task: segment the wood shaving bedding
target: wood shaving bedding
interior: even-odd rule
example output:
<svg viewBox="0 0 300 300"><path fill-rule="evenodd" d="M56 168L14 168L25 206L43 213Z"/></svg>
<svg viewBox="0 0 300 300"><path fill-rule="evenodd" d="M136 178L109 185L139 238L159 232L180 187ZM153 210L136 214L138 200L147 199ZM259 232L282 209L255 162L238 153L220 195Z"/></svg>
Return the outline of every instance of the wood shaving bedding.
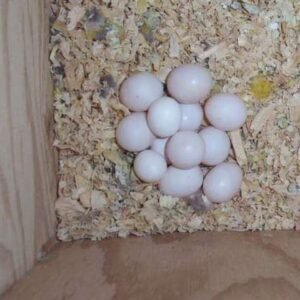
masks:
<svg viewBox="0 0 300 300"><path fill-rule="evenodd" d="M59 150L59 181L56 208L59 221L58 238L65 241L86 238L95 240L113 236L125 237L131 234L139 236L147 234L174 232L191 232L199 230L266 230L299 229L300 189L300 125L300 71L299 46L300 2L291 0L251 1L224 0L220 1L196 0L185 1L169 0L52 0L51 6L50 51L51 70L54 86L53 100L56 138L53 145ZM117 145L115 139L115 129L120 120L130 112L118 101L118 87L126 77L136 71L153 71L163 82L172 68L181 64L192 62L201 64L209 68L215 80L214 92L225 91L239 94L246 103L248 111L248 120L241 130L230 133L235 155L244 172L244 178L241 195L230 202L214 206L208 210L195 209L185 200L161 195L155 186L139 182L132 170L133 155L122 151Z"/></svg>

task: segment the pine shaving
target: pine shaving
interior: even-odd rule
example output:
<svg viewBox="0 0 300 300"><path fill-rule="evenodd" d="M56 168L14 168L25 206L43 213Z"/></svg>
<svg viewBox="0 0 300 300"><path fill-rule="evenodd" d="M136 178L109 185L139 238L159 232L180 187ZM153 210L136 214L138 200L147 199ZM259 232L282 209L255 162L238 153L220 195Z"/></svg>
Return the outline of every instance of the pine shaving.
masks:
<svg viewBox="0 0 300 300"><path fill-rule="evenodd" d="M235 156L237 161L241 166L247 164L247 157L244 148L240 130L234 130L236 131L231 131L229 134L232 145L234 150Z"/></svg>

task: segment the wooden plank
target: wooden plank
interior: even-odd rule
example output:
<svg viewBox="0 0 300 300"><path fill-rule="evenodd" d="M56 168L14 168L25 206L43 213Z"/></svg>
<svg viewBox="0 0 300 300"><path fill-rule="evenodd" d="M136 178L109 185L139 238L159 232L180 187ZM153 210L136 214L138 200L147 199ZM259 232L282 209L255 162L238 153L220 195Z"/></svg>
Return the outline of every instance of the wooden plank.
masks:
<svg viewBox="0 0 300 300"><path fill-rule="evenodd" d="M36 257L42 246L54 233L55 219L53 209L56 191L55 160L51 145L51 106L49 94L48 57L48 4L43 0L0 0L0 7L0 134L0 293L32 267Z"/></svg>
<svg viewBox="0 0 300 300"><path fill-rule="evenodd" d="M179 234L151 237L107 240L99 242L86 241L70 243L62 243L42 262L37 265L30 274L21 280L1 300L54 300L65 299L80 300L85 299L122 300L126 299L135 300L197 300L201 299L208 300L280 300L284 299L295 300L300 300L300 290L299 286L300 278L300 235L296 232L249 232L243 233L225 232L221 233L213 232L200 232L193 234Z"/></svg>

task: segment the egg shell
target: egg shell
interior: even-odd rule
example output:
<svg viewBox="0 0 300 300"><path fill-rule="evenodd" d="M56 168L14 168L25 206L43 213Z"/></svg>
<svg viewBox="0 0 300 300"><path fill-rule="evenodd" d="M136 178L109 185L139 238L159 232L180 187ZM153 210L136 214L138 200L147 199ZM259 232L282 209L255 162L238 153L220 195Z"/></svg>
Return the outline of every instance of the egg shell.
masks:
<svg viewBox="0 0 300 300"><path fill-rule="evenodd" d="M166 149L167 157L176 168L184 169L188 169L199 165L203 158L205 153L205 146L203 141L199 134L195 132L191 131L180 131L170 138L167 144Z"/></svg>
<svg viewBox="0 0 300 300"><path fill-rule="evenodd" d="M202 163L209 166L213 166L218 164L224 161L228 157L230 150L230 140L228 136L225 132L211 126L210 126L201 130L199 134L204 142L205 146L205 153L203 158Z"/></svg>
<svg viewBox="0 0 300 300"><path fill-rule="evenodd" d="M162 177L167 169L167 165L165 160L161 155L156 152L152 150L144 150L137 155L134 161L134 170L136 174L142 181L151 183L158 182Z"/></svg>
<svg viewBox="0 0 300 300"><path fill-rule="evenodd" d="M152 102L159 98L163 95L163 85L161 81L154 75L150 73L146 72L143 72L134 74L125 80L122 85L120 89L120 101L131 110L139 112L148 110Z"/></svg>
<svg viewBox="0 0 300 300"><path fill-rule="evenodd" d="M190 104L202 102L207 98L210 92L213 85L213 80L209 71L205 68L197 64L185 64L187 65L182 65L172 70L167 79L167 88L170 95L174 98L181 103L186 104Z"/></svg>
<svg viewBox="0 0 300 300"><path fill-rule="evenodd" d="M148 126L146 118L146 114L142 112L133 113L122 119L118 126L116 131L116 135L117 143L125 150L134 152L141 151L148 148L151 144L154 138L155 138Z"/></svg>
<svg viewBox="0 0 300 300"><path fill-rule="evenodd" d="M239 166L235 163L230 162L226 162L218 165L212 169L208 172L204 179L203 185L203 189L204 193L209 200L215 203L220 203L228 201L232 199L239 191L241 187L242 181L242 171Z"/></svg>
<svg viewBox="0 0 300 300"><path fill-rule="evenodd" d="M161 155L165 158L166 156L166 145L169 139L170 138L157 138L155 139L154 139L151 145L151 150L155 151Z"/></svg>
<svg viewBox="0 0 300 300"><path fill-rule="evenodd" d="M180 105L181 111L181 116L182 114L181 121L180 130L195 130L199 129L203 119L203 110L200 104L182 104Z"/></svg>
<svg viewBox="0 0 300 300"><path fill-rule="evenodd" d="M199 166L186 170L178 169L172 166L170 166L160 181L159 186L161 193L172 196L181 197L185 197L194 193L201 187L203 180L203 175L201 170Z"/></svg>
<svg viewBox="0 0 300 300"><path fill-rule="evenodd" d="M147 117L148 124L153 133L159 137L168 137L174 134L179 130L181 119L181 114L180 105L173 99L169 97L161 97L152 103L150 107L148 112Z"/></svg>
<svg viewBox="0 0 300 300"><path fill-rule="evenodd" d="M246 120L247 114L245 105L241 99L237 96L232 94L226 93L220 93L213 96L206 102L205 107L205 114L210 124L219 129L225 131L230 131L235 130L239 128L243 125Z"/></svg>

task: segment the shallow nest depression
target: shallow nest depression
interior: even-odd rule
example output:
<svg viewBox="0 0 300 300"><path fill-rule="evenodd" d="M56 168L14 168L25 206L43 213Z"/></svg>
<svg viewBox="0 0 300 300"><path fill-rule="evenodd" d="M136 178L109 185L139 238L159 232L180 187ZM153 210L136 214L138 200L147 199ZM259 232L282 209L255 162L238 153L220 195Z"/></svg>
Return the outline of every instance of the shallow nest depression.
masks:
<svg viewBox="0 0 300 300"><path fill-rule="evenodd" d="M152 233L181 232L191 232L199 230L262 230L299 229L300 189L300 128L300 88L299 67L300 59L299 44L300 4L298 0L216 1L194 0L187 1L163 0L102 0L51 0L50 53L51 69L54 86L55 147L59 150L59 197L56 203L56 209L59 220L58 238L65 241L83 238L102 239L111 236L143 235ZM118 147L115 140L115 129L120 120L130 112L118 101L118 89L121 82L135 71L153 71L163 82L172 68L181 64L197 62L209 68L215 80L214 92L223 91L239 94L247 105L248 119L243 129L229 133L234 151L231 155L243 167L244 175L241 196L225 204L216 205L210 209L173 197L161 195L155 186L141 183L135 176L132 170L133 156Z"/></svg>

